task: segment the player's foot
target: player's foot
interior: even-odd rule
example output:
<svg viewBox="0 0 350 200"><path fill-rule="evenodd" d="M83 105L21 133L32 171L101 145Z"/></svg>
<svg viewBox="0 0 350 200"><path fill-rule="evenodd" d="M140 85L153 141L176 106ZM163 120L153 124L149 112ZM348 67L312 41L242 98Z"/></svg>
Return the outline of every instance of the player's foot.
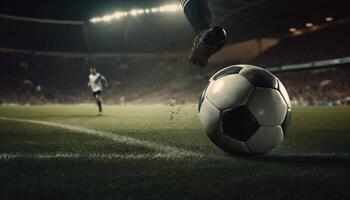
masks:
<svg viewBox="0 0 350 200"><path fill-rule="evenodd" d="M190 55L188 58L188 62L191 64L198 65L204 67L208 64L208 61L211 56L220 50L224 46L226 38L226 33L224 29L220 27L216 26L211 28L210 28L198 34L195 39L194 42Z"/></svg>

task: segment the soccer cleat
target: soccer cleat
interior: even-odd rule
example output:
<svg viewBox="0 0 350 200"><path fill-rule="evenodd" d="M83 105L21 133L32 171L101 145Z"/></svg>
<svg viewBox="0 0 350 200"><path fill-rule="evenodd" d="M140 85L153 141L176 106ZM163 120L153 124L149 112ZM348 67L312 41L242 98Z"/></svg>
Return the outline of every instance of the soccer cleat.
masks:
<svg viewBox="0 0 350 200"><path fill-rule="evenodd" d="M208 64L208 61L211 56L220 50L224 46L226 38L226 33L224 29L220 27L216 26L211 28L210 28L198 34L195 39L194 42L190 55L188 58L188 62L191 64L198 65L204 67Z"/></svg>

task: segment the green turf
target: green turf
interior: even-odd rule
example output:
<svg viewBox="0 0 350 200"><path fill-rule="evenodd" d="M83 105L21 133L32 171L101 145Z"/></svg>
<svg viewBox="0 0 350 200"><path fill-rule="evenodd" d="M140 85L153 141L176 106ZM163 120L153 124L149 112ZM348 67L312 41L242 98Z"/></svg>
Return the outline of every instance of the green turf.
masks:
<svg viewBox="0 0 350 200"><path fill-rule="evenodd" d="M324 107L294 108L291 126L286 139L267 156L251 157L236 157L228 155L213 145L202 130L196 112L196 106L173 107L163 106L107 106L103 116L97 116L95 106L39 106L37 107L0 107L0 117L8 117L44 121L87 128L130 137L197 152L207 156L201 157L193 157L141 159L124 159L54 158L46 159L32 158L0 159L0 199L226 199L350 199L350 181L350 108L344 107L330 108ZM154 155L159 151L142 146L119 143L107 138L99 137L55 127L26 123L0 120L0 154L54 154L58 153L87 154Z"/></svg>

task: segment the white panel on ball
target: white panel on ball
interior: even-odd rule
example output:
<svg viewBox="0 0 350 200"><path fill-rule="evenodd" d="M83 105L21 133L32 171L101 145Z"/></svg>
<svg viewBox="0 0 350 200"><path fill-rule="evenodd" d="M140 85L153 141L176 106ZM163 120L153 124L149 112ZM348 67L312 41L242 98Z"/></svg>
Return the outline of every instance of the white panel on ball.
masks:
<svg viewBox="0 0 350 200"><path fill-rule="evenodd" d="M279 84L279 89L283 97L287 104L288 108L291 108L291 102L287 91L285 87L280 80L278 80Z"/></svg>
<svg viewBox="0 0 350 200"><path fill-rule="evenodd" d="M250 95L254 89L254 86L247 80L243 77L237 74L232 75L228 75L221 78L211 83L207 91L207 98L219 109L223 110L245 104Z"/></svg>
<svg viewBox="0 0 350 200"><path fill-rule="evenodd" d="M229 69L234 67L245 68L252 68L257 66L242 64L239 65L233 65L222 69L216 73L211 77L210 81L215 81L213 78L217 76L219 74L223 72L228 70ZM237 74L240 72L235 73Z"/></svg>
<svg viewBox="0 0 350 200"><path fill-rule="evenodd" d="M205 99L202 104L199 114L199 117L202 125L206 133L211 136L216 136L220 135L222 131L221 130L220 115L220 111L207 100L209 99Z"/></svg>
<svg viewBox="0 0 350 200"><path fill-rule="evenodd" d="M252 153L259 153L257 154L265 153L271 150L283 140L283 131L281 127L279 126L275 126L277 127L260 127L255 134L250 137L246 143L249 149Z"/></svg>
<svg viewBox="0 0 350 200"><path fill-rule="evenodd" d="M236 66L244 68L257 68L257 66L246 64L237 64L239 65L234 65Z"/></svg>
<svg viewBox="0 0 350 200"><path fill-rule="evenodd" d="M250 153L245 143L237 140L228 136L223 134L220 137L213 139L218 146L226 151L230 152L241 153Z"/></svg>
<svg viewBox="0 0 350 200"><path fill-rule="evenodd" d="M255 118L261 126L278 126L282 124L286 115L287 110L287 106L280 92L275 89L263 88L256 88L253 93L249 99L247 104L248 108L254 116Z"/></svg>

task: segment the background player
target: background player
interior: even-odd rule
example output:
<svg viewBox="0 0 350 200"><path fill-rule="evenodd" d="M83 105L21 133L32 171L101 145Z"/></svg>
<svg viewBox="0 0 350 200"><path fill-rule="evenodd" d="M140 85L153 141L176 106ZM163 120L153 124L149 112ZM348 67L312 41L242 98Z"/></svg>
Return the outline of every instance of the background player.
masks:
<svg viewBox="0 0 350 200"><path fill-rule="evenodd" d="M221 49L224 45L226 38L226 34L225 30L221 27L217 26L213 26L211 22L211 14L207 0L180 0L182 6L185 14L189 22L194 29L196 35L191 52L188 58L188 62L191 64L195 64L203 67L207 65L210 57Z"/></svg>
<svg viewBox="0 0 350 200"><path fill-rule="evenodd" d="M102 81L104 81L106 87L108 87L108 83L106 78L102 75L101 74L96 72L96 68L92 67L90 70L89 80L88 87L91 87L93 95L96 99L96 103L98 107L99 111L99 116L102 112Z"/></svg>

